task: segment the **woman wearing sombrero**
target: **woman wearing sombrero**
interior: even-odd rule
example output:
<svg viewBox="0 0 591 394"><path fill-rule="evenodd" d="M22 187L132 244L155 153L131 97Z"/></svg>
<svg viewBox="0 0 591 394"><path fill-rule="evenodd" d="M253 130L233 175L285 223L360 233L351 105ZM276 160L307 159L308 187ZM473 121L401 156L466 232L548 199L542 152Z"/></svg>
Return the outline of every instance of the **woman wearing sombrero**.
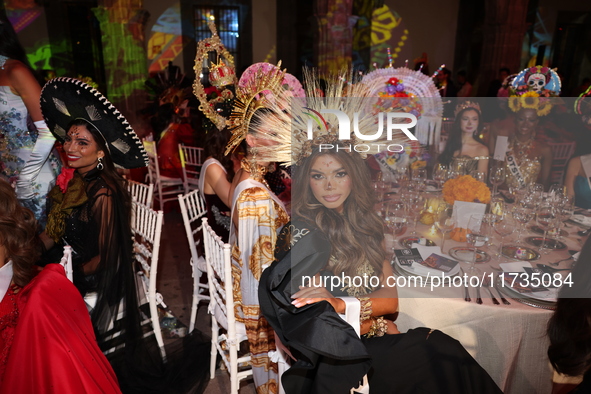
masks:
<svg viewBox="0 0 591 394"><path fill-rule="evenodd" d="M96 293L96 301L90 310L91 319L101 351L106 352L115 347L116 351L106 353L116 373L123 392L166 392L169 382L153 335L143 340L136 278L133 264L130 219L131 198L126 187L126 182L117 172L115 167L132 168L147 166L148 158L141 142L123 115L99 92L81 81L69 78L57 78L46 83L41 95L41 108L49 128L57 139L62 142L68 168L63 170L49 196L50 208L46 230L41 236L50 257L53 249L59 255L64 244L70 245L73 250L74 283L83 296ZM117 340L109 339L113 334L121 332Z"/></svg>

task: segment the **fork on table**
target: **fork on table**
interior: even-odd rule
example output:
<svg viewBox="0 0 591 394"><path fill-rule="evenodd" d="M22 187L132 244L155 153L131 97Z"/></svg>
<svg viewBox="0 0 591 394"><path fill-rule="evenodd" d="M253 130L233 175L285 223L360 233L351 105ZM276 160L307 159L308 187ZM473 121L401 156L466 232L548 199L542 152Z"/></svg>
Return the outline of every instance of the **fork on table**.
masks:
<svg viewBox="0 0 591 394"><path fill-rule="evenodd" d="M491 285L489 281L491 280L487 277L485 277L483 281L482 285L488 292L491 297L493 304L498 305L500 304L498 300L494 297L490 288Z"/></svg>

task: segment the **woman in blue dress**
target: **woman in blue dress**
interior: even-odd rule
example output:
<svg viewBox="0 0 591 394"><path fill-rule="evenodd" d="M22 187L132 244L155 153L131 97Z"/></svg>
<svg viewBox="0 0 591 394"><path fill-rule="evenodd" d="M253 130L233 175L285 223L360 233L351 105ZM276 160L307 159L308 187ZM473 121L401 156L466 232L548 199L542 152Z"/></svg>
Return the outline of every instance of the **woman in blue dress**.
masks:
<svg viewBox="0 0 591 394"><path fill-rule="evenodd" d="M46 197L60 169L59 161L51 153L55 140L44 122L39 103L41 89L28 64L26 56L9 21L0 19L0 177L17 187L17 196L23 205L32 210L43 228L46 221L45 207ZM29 117L34 123L34 127L27 126Z"/></svg>

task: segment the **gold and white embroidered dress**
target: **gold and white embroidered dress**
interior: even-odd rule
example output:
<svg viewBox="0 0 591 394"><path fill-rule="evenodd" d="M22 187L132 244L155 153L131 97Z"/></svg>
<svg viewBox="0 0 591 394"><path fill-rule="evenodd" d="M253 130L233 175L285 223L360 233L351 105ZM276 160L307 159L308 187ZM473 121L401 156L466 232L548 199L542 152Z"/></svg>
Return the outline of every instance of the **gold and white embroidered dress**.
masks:
<svg viewBox="0 0 591 394"><path fill-rule="evenodd" d="M257 394L278 393L279 387L277 364L270 361L268 353L275 350L274 332L260 312L258 297L258 287L261 274L273 262L276 239L282 227L288 222L289 218L281 201L269 191L264 184L247 178L239 184L234 193L232 207L232 216L238 218L238 230L233 226L230 235L230 242L233 246L232 251L232 272L236 319L245 324L250 349L254 380Z"/></svg>

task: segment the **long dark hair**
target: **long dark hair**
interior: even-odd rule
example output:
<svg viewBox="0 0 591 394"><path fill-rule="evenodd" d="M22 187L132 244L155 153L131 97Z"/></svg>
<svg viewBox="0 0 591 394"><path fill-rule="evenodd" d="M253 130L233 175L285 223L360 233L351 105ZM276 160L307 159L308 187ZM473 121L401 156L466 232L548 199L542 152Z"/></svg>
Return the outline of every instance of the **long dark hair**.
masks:
<svg viewBox="0 0 591 394"><path fill-rule="evenodd" d="M455 152L460 151L462 147L462 141L461 118L465 112L471 110L475 111L478 115L479 120L477 129L473 132L473 137L477 142L482 143L482 141L479 136L484 126L481 114L476 108L469 107L460 111L456 116L444 150L440 155L438 161L442 164L446 166L450 164L454 156Z"/></svg>
<svg viewBox="0 0 591 394"><path fill-rule="evenodd" d="M5 181L0 178L0 246L5 248L7 256L13 263L13 282L21 287L26 285L30 280L32 276L32 268L34 263L38 261L39 253L38 239L36 235L37 226L37 222L33 213L28 209L21 206L18 202L13 188Z"/></svg>
<svg viewBox="0 0 591 394"><path fill-rule="evenodd" d="M21 62L31 69L27 56L24 49L20 43L17 35L10 21L5 17L4 13L0 13L0 54L7 57Z"/></svg>
<svg viewBox="0 0 591 394"><path fill-rule="evenodd" d="M589 279L591 275L591 236L584 245L575 266L572 271L572 285L564 284L560 291L555 311L548 323L547 331L550 341L548 352L548 358L557 372L572 376L578 376L584 374L591 369L591 283Z"/></svg>
<svg viewBox="0 0 591 394"><path fill-rule="evenodd" d="M343 272L348 275L357 275L357 268L364 262L368 262L378 276L382 273L383 262L386 258L386 253L382 245L384 238L384 230L382 221L374 210L376 199L375 194L371 186L369 171L365 162L357 153L347 153L341 145L339 150L333 149L320 152L316 149L300 166L294 167L293 173L292 208L292 218L306 222L317 227L326 234L331 244L332 254L336 259L336 263L332 268L334 274L339 275ZM318 157L328 153L341 163L346 172L351 178L353 187L349 196L344 203L343 214L327 208L316 199L312 193L309 180L311 168Z"/></svg>
<svg viewBox="0 0 591 394"><path fill-rule="evenodd" d="M204 153L206 158L211 157L217 160L221 163L227 174L226 179L231 183L234 176L234 165L230 155L224 155L226 147L231 135L227 128L218 131L215 127L206 134Z"/></svg>
<svg viewBox="0 0 591 394"><path fill-rule="evenodd" d="M86 127L93 137L98 146L98 150L102 150L105 154L102 161L103 165L103 169L100 173L101 177L121 198L125 205L126 212L131 212L131 196L127 187L127 181L119 175L113 161L112 161L106 141L102 134L96 129L96 127L86 120L79 118L70 123L67 130L68 130L73 126L86 126Z"/></svg>

